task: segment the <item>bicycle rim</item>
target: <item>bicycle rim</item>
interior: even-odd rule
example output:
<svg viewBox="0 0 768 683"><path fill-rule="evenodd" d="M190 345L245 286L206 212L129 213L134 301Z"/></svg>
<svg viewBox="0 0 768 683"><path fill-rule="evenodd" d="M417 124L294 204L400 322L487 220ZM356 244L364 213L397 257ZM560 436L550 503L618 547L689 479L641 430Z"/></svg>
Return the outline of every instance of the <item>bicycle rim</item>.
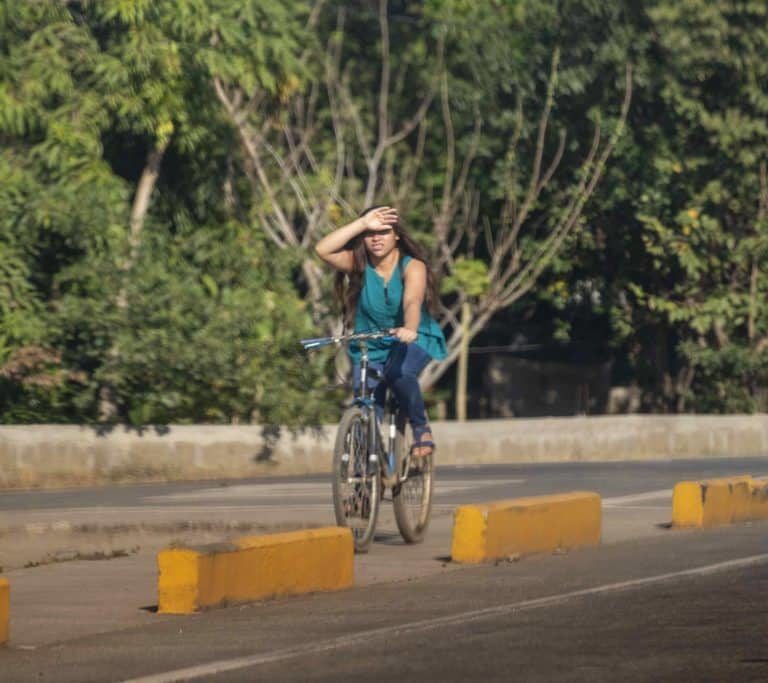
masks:
<svg viewBox="0 0 768 683"><path fill-rule="evenodd" d="M350 408L343 415L339 425L334 449L333 466L333 503L337 525L349 527L352 532L356 553L366 552L374 536L380 500L380 472L377 464L370 464L368 458L368 430L362 411L358 408Z"/></svg>
<svg viewBox="0 0 768 683"><path fill-rule="evenodd" d="M426 532L430 518L434 480L433 455L416 459L409 456L412 439L410 427L402 415L398 415L395 445L397 466L400 482L393 488L393 503L396 522L401 535L407 543L417 543L422 541Z"/></svg>

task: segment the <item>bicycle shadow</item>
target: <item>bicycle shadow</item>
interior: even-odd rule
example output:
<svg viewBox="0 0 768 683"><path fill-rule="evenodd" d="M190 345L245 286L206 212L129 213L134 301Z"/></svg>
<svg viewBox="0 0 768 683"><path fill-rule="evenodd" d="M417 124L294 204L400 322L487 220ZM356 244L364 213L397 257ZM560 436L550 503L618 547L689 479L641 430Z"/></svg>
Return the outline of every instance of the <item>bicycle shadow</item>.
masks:
<svg viewBox="0 0 768 683"><path fill-rule="evenodd" d="M385 545L406 545L399 533L395 532L377 531L374 536L373 542Z"/></svg>

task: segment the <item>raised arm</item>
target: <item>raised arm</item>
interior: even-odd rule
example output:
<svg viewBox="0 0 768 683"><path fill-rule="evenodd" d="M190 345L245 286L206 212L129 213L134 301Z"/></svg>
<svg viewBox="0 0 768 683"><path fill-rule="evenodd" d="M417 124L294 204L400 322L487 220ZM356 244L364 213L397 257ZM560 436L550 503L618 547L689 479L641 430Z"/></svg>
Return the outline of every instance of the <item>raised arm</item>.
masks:
<svg viewBox="0 0 768 683"><path fill-rule="evenodd" d="M336 269L346 273L353 270L354 263L352 250L346 247L348 243L366 230L376 230L395 225L398 219L397 210L393 208L384 206L369 211L354 221L333 231L321 239L315 247L316 252L321 259Z"/></svg>

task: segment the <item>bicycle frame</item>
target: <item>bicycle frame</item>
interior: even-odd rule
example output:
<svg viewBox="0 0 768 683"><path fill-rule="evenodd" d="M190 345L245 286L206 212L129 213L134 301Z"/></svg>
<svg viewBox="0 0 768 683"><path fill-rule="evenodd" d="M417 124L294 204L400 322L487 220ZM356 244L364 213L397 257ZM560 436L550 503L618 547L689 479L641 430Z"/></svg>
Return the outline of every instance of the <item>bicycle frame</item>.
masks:
<svg viewBox="0 0 768 683"><path fill-rule="evenodd" d="M391 487L395 521L404 540L408 543L421 542L429 520L433 486L431 455L412 468L412 457L407 445L406 418L398 407L395 395L386 384L384 411L387 416L388 430L385 444L371 380L373 376L383 381L383 373L371 366L368 341L375 340L397 341L389 332L367 332L341 336L301 340L305 349L352 342L359 343L360 361L356 371L359 379L353 403L343 412L337 432L333 458L333 504L337 523L352 530L356 552L365 552L373 539L381 503L386 487ZM414 487L405 482L416 481Z"/></svg>
<svg viewBox="0 0 768 683"><path fill-rule="evenodd" d="M354 333L345 336L305 339L300 342L306 350L333 344L356 342L360 348L360 375L359 392L354 399L355 405L359 406L366 417L368 432L369 462L379 463L383 475L390 483L402 481L398 475L395 453L396 421L396 402L389 389L385 406L389 415L389 420L385 458L379 462L379 445L383 446L378 417L376 413L373 391L368 389L370 368L367 342L372 339L395 340L388 332Z"/></svg>
<svg viewBox="0 0 768 683"><path fill-rule="evenodd" d="M368 416L369 434L369 450L368 457L370 462L375 464L379 459L378 447L382 442L380 426L372 390L368 389L369 362L368 347L365 340L357 340L360 347L360 390L354 401L364 412ZM385 459L380 463L383 475L389 480L396 475L395 448L396 422L396 403L388 387L386 404L389 421L387 437L387 447L384 453Z"/></svg>

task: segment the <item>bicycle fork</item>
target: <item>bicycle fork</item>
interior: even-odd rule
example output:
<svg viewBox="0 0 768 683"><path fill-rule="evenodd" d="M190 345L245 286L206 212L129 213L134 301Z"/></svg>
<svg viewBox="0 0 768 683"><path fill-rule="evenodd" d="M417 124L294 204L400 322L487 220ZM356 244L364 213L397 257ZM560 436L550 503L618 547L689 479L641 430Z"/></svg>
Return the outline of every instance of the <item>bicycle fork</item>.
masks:
<svg viewBox="0 0 768 683"><path fill-rule="evenodd" d="M368 459L369 471L374 471L379 465L379 449L380 440L377 427L377 423L375 411L375 407L371 406L366 416L367 417L368 437L367 441L368 445Z"/></svg>
<svg viewBox="0 0 768 683"><path fill-rule="evenodd" d="M390 485L401 484L407 480L410 457L409 453L405 453L405 463L402 471L398 471L398 466L396 450L397 428L397 404L390 395L387 405L386 422L387 435L386 442L385 461L383 469L385 476L389 481ZM381 437L379 441L383 444Z"/></svg>
<svg viewBox="0 0 768 683"><path fill-rule="evenodd" d="M406 464L401 473L397 471L396 443L397 433L397 406L390 394L386 403L387 407L386 420L386 449L372 396L369 400L360 401L363 412L363 420L367 434L367 473L363 476L366 480L377 467L381 469L383 479L387 485L393 486L398 483L402 483L407 479L408 465L410 454L405 454ZM363 382L367 374L363 373Z"/></svg>

